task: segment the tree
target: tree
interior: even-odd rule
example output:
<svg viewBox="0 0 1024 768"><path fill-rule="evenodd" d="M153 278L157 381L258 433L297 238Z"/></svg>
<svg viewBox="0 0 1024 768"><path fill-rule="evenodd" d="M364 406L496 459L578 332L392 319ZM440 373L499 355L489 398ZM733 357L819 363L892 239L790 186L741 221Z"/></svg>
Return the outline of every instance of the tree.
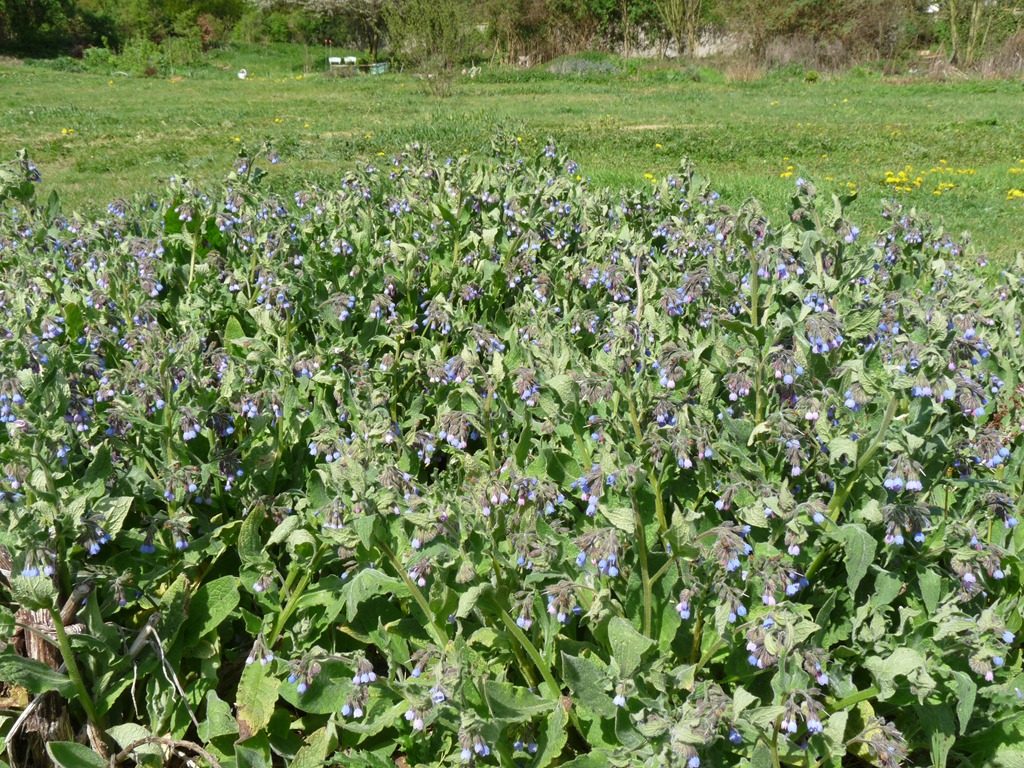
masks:
<svg viewBox="0 0 1024 768"><path fill-rule="evenodd" d="M973 64L980 52L984 47L995 17L1007 3L1001 3L990 0L946 0L944 9L949 31L951 63L968 66Z"/></svg>
<svg viewBox="0 0 1024 768"><path fill-rule="evenodd" d="M370 58L376 60L380 48L387 35L387 28L385 14L387 0L347 0L341 14L348 20L348 26L359 45L367 50Z"/></svg>
<svg viewBox="0 0 1024 768"><path fill-rule="evenodd" d="M410 64L438 71L449 71L478 52L482 37L476 26L474 14L475 3L471 0L392 0L388 3L385 15L392 50Z"/></svg>
<svg viewBox="0 0 1024 768"><path fill-rule="evenodd" d="M262 11L268 11L284 9L298 11L318 21L322 31L341 25L349 34L356 45L367 50L371 59L376 59L380 49L387 36L386 11L390 0L250 0L250 4Z"/></svg>
<svg viewBox="0 0 1024 768"><path fill-rule="evenodd" d="M702 0L653 0L669 34L676 42L679 53L686 53L692 56L696 51L699 39Z"/></svg>
<svg viewBox="0 0 1024 768"><path fill-rule="evenodd" d="M49 45L64 43L69 31L70 21L75 12L74 4L71 0L0 0L0 49L21 50L35 48L42 49Z"/></svg>

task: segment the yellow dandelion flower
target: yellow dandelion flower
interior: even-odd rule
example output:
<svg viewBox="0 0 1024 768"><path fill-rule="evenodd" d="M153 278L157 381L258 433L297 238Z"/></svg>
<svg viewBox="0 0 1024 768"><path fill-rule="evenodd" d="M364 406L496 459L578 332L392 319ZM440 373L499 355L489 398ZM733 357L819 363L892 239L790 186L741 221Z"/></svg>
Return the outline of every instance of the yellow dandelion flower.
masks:
<svg viewBox="0 0 1024 768"><path fill-rule="evenodd" d="M1024 189L1015 188L1008 191L1007 196L1007 201L1020 200L1024 200Z"/></svg>

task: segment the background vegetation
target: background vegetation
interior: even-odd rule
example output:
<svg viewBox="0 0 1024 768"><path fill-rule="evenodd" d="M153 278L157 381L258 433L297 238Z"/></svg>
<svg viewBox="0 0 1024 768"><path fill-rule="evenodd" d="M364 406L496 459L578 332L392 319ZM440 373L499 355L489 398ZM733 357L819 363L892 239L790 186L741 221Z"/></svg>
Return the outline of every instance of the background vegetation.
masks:
<svg viewBox="0 0 1024 768"><path fill-rule="evenodd" d="M498 127L516 131L526 147L537 147L550 135L572 151L595 183L619 189L662 180L686 154L714 179L725 200L737 205L753 194L764 202L773 217L784 216L795 180L802 175L828 191L846 192L851 184L860 192L851 209L857 217L877 216L882 200L893 196L938 215L956 232L971 230L980 249L999 259L1012 257L1024 242L1023 202L1010 194L1024 187L1024 129L1018 117L1024 86L1018 81L977 80L949 82L887 77L862 69L809 82L810 72L796 65L754 78L745 66L717 70L630 61L608 55L569 56L529 70L486 69L474 79L458 74L443 101L435 98L420 75L393 73L377 77L333 78L324 76L324 51L292 44L234 45L205 54L201 64L179 65L147 57L140 47L121 55L116 62L57 60L44 65L0 66L0 155L30 146L43 174L43 189L59 191L69 209L99 212L113 199L152 189L174 174L205 181L218 178L242 145L272 139L286 162L272 168L268 182L281 189L304 178L336 179L340 173L417 140L452 155L484 150ZM114 72L136 71L161 61L162 77L128 77ZM250 75L243 83L235 75L244 66ZM85 70L71 75L64 65Z"/></svg>
<svg viewBox="0 0 1024 768"><path fill-rule="evenodd" d="M0 0L0 50L49 56L65 53L81 56L91 45L118 49L142 38L157 43L170 38L183 38L207 48L229 41L320 44L327 40L421 66L429 58L446 67L473 60L516 62L545 60L581 50L694 56L722 46L761 62L786 63L795 60L822 68L879 60L891 67L904 66L922 46L939 52L941 59L959 66L985 65L1020 71L1024 58L1024 0L894 0L787 0L483 0L445 0L427 3L422 0L91 0Z"/></svg>

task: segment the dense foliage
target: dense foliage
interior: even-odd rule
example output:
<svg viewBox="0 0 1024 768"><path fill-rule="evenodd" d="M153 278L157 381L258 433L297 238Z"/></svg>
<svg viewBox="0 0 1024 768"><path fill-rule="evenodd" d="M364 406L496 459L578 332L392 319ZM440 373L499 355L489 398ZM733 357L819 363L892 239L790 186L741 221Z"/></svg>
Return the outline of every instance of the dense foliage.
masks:
<svg viewBox="0 0 1024 768"><path fill-rule="evenodd" d="M223 187L204 191L181 179L156 199L111 202L107 217L87 221L33 201L34 166L24 157L4 171L0 233L2 548L12 565L0 584L0 677L12 687L67 696L76 732L88 719L94 747L154 736L204 747L222 765L366 765L830 765L853 755L873 765L986 765L1022 759L1021 598L1022 269L994 274L970 265L954 240L911 211L888 207L883 231L869 236L843 217L843 200L819 201L811 183L797 179L791 221L775 227L750 203L730 212L687 163L677 176L625 194L594 189L553 145L528 158L510 136L486 159L438 159L418 148L286 200L261 191L254 157L243 157ZM55 616L70 594L75 633L56 632L67 675L21 655L30 607ZM60 765L107 764L66 742L49 748Z"/></svg>
<svg viewBox="0 0 1024 768"><path fill-rule="evenodd" d="M839 68L858 63L883 61L888 68L920 65L920 48L938 49L955 66L982 66L987 72L1019 73L1024 63L1024 0L942 0L934 3L911 0L551 0L445 0L435 3L405 0L0 0L0 50L45 57L69 53L79 56L92 47L120 53L122 47L175 40L210 48L231 42L286 42L359 48L373 60L382 55L420 69L438 66L427 53L437 48L441 64L489 61L513 64L534 63L591 49L624 54L693 56L713 52L734 54L758 65Z"/></svg>

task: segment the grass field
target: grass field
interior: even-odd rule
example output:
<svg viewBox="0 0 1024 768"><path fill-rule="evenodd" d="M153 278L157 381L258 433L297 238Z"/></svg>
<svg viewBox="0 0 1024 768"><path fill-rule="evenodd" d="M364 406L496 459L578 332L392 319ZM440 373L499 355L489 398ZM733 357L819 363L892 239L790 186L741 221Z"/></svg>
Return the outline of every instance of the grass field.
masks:
<svg viewBox="0 0 1024 768"><path fill-rule="evenodd" d="M892 82L862 71L809 83L799 74L777 74L746 82L730 81L719 73L666 66L629 66L619 74L581 77L501 71L456 80L447 99L431 95L421 80L406 74L330 79L319 72L322 56L302 47L227 51L197 72L162 79L63 71L37 64L0 64L0 155L26 146L43 172L45 188L59 190L67 208L97 210L116 197L153 189L172 173L213 180L226 171L239 147L271 138L285 161L273 174L282 185L307 177L336 175L357 162L419 140L445 153L483 150L497 129L514 130L527 145L540 146L549 136L569 149L595 183L616 186L643 184L673 171L684 154L694 159L728 203L758 196L775 218L783 213L795 179L803 175L827 190L856 185L860 195L853 212L865 225L874 226L882 198L894 195L936 215L953 231L970 230L979 249L1003 260L1024 249L1024 201L1010 191L1024 188L1024 81ZM244 65L251 75L243 82L234 73Z"/></svg>

